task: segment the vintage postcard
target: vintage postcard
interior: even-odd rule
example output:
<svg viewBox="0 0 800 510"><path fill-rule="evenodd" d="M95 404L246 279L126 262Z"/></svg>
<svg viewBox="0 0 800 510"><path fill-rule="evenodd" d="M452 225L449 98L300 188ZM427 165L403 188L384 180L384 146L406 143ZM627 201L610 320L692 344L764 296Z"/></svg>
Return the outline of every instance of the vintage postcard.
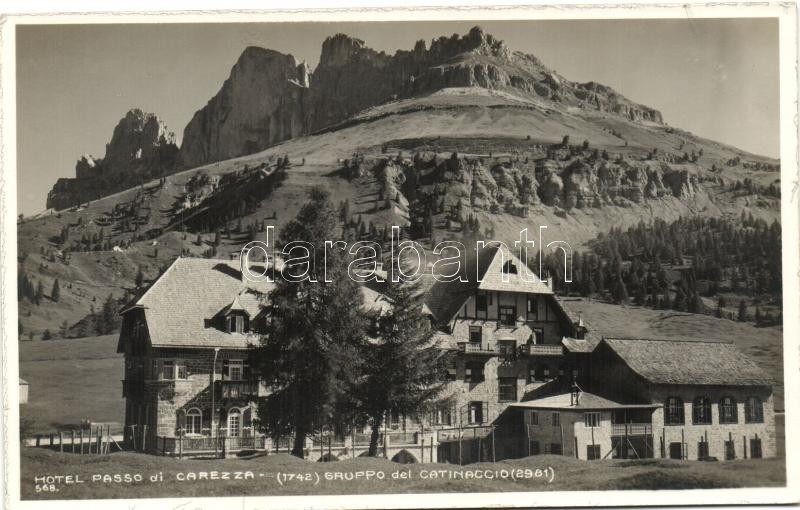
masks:
<svg viewBox="0 0 800 510"><path fill-rule="evenodd" d="M797 15L794 3L735 6L469 8L34 16L6 16L2 26L2 304L5 500L10 508L405 508L785 503L798 502L798 316Z"/></svg>

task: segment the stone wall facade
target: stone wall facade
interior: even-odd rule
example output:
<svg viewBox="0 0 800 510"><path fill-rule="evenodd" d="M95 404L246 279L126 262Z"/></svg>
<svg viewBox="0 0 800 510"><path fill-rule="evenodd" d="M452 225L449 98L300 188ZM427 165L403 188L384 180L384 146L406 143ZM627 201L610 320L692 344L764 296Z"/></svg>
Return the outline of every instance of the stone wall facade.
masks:
<svg viewBox="0 0 800 510"><path fill-rule="evenodd" d="M136 433L141 434L146 424L147 428L145 447L155 446L156 437L177 437L185 427L185 414L194 408L201 413L202 435L215 435L227 432L226 418L228 411L234 408L240 410L242 431L251 427L256 414L255 405L246 398L223 398L219 389L213 397L212 369L215 355L214 349L151 349L147 355L138 357L126 356L126 365L140 367L144 374L143 387L139 396L127 398L126 407L126 434L130 434L130 426L134 424ZM217 353L214 380L219 388L227 378L223 373L225 363L231 361L246 363L247 351L240 349L222 349ZM173 361L173 379L163 379L163 361ZM179 367L185 367L185 374L179 374ZM212 402L216 412L212 413Z"/></svg>
<svg viewBox="0 0 800 510"><path fill-rule="evenodd" d="M665 425L663 408L656 409L653 415L654 444L657 453L662 450L664 457L670 458L670 443L683 443L683 453L686 459L698 460L699 444L702 440L708 442L708 455L719 460L726 460L725 442L730 441L733 445L733 456L738 459L752 457L751 440L761 440L762 457L774 457L776 453L775 423L772 392L767 388L726 386L726 387L680 386L672 387L661 386L650 389L650 400L655 403L664 403L668 397L678 397L683 401L684 411L684 425ZM711 424L693 424L692 403L697 396L707 396L711 402ZM745 415L745 400L752 396L758 397L763 403L763 422L747 423ZM720 423L720 400L724 397L732 397L736 404L736 423Z"/></svg>

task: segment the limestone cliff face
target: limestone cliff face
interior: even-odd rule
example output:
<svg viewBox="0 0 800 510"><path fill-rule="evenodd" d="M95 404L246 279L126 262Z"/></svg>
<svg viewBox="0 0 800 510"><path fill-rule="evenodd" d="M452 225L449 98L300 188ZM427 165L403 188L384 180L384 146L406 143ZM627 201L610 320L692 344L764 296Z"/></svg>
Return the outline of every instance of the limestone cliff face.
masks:
<svg viewBox="0 0 800 510"><path fill-rule="evenodd" d="M305 112L310 73L305 63L299 64L293 56L255 47L249 47L242 54L219 92L210 100L206 106L197 112L185 128L179 160L182 167L187 168L256 152L276 143L305 133L307 122Z"/></svg>
<svg viewBox="0 0 800 510"><path fill-rule="evenodd" d="M663 197L687 198L696 194L699 188L699 181L685 169L674 168L665 163L656 161L629 161L611 162L600 159L594 160L588 154L561 165L553 160L547 159L529 163L521 161L494 163L489 166L480 161L459 158L439 162L431 174L425 178L428 187L422 192L434 195L435 203L441 203L443 210L457 209L462 210L473 209L522 215L528 206L540 204L567 209L610 206L623 206ZM408 169L412 174L420 169Z"/></svg>
<svg viewBox="0 0 800 510"><path fill-rule="evenodd" d="M401 50L391 55L371 49L362 41L340 33L328 38L323 43L319 63L312 75L305 64L297 64L293 56L254 47L245 50L218 94L186 125L180 157L180 166L187 168L259 151L278 142L333 126L363 110L396 99L431 93L449 87L478 87L511 91L518 94L620 115L634 121L662 122L661 114L656 110L631 102L608 87L592 82L581 84L570 82L545 66L534 56L509 50L503 42L476 26L466 34L437 38L428 44L420 39L410 51Z"/></svg>
<svg viewBox="0 0 800 510"><path fill-rule="evenodd" d="M76 178L60 178L49 193L46 204L48 208L62 209L134 186L149 179L172 173L175 167L175 158L178 150L174 136L157 116L151 113L146 113L139 109L131 109L119 122L115 128L110 142L106 146L106 152L104 158L95 158L90 155L83 155L76 163Z"/></svg>

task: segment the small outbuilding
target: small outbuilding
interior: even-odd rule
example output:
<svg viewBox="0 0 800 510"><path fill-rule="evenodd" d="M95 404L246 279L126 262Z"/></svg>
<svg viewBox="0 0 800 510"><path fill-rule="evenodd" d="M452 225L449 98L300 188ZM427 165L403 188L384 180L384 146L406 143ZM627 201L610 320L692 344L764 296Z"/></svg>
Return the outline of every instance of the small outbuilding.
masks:
<svg viewBox="0 0 800 510"><path fill-rule="evenodd" d="M24 404L28 402L29 387L29 383L23 379L19 377L19 392L20 390L19 399L19 403Z"/></svg>

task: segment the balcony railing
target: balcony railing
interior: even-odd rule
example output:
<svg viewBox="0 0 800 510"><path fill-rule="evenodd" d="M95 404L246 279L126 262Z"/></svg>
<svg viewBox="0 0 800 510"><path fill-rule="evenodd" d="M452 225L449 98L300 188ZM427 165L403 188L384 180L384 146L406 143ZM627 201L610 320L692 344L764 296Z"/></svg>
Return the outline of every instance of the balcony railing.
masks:
<svg viewBox="0 0 800 510"><path fill-rule="evenodd" d="M563 354L563 346L556 344L527 344L522 346L521 345L521 350L524 355L533 356L559 356Z"/></svg>
<svg viewBox="0 0 800 510"><path fill-rule="evenodd" d="M234 452L254 450L265 450L267 443L266 437L262 435L247 435L243 436L192 436L172 437L158 436L155 445L157 452L166 455L189 455L215 452L219 455L229 452Z"/></svg>
<svg viewBox="0 0 800 510"><path fill-rule="evenodd" d="M463 440L468 440L480 438L485 438L491 435L493 427L491 426L474 426L470 427L446 429L437 430L437 438L439 442L459 441L459 437Z"/></svg>
<svg viewBox="0 0 800 510"><path fill-rule="evenodd" d="M459 342L458 347L459 351L468 354L476 354L490 356L494 356L498 354L498 352L492 344L483 342L480 343L476 342Z"/></svg>
<svg viewBox="0 0 800 510"><path fill-rule="evenodd" d="M240 381L222 380L217 382L218 384L218 389L217 396L221 399L247 399L256 397L258 394L258 383L250 381Z"/></svg>
<svg viewBox="0 0 800 510"><path fill-rule="evenodd" d="M652 423L627 423L625 424L612 424L612 435L622 436L623 435L652 435Z"/></svg>

